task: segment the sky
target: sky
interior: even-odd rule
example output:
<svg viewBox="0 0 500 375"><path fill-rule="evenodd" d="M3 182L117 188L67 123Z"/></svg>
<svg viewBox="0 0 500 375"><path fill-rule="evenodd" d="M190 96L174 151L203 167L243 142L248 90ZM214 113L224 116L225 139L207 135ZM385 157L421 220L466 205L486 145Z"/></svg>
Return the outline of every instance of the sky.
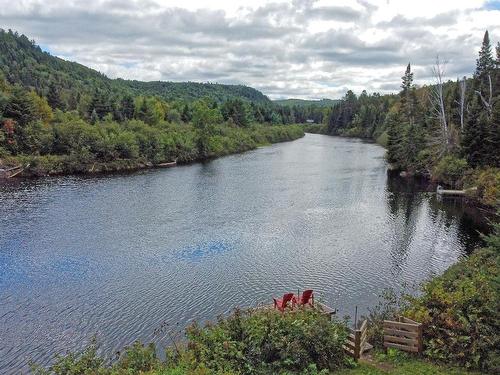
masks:
<svg viewBox="0 0 500 375"><path fill-rule="evenodd" d="M446 76L451 79L472 74L484 32L488 28L493 45L500 40L500 1L472 0L291 0L246 0L142 0L0 0L0 28L16 30L34 40L45 50L55 55L93 68L112 78L151 80L211 82L247 85L256 88L273 99L286 98L318 99L323 98L341 98L349 88L358 94L363 90L384 93L397 92L407 63L411 62L416 84L421 85L432 82L432 68L437 56L446 63Z"/></svg>

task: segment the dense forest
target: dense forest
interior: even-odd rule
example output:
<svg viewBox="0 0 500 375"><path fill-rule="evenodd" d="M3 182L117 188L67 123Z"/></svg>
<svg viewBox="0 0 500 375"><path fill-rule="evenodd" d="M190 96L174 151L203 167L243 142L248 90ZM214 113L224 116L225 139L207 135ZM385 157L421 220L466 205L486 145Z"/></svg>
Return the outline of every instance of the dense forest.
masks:
<svg viewBox="0 0 500 375"><path fill-rule="evenodd" d="M400 94L391 95L369 94L364 90L358 97L351 91L347 92L340 102L334 105L325 116L324 125L312 125L308 131L336 135L362 137L376 140L387 148L387 158L393 168L410 175L422 175L434 178L442 183L456 187L467 185L482 186L480 193L489 203L497 203L500 198L498 188L500 184L500 85L500 44L496 44L496 57L494 53L486 30L476 65L476 70L471 78L462 77L454 81L444 81L445 64L437 58L433 70L434 82L429 85L415 86L410 63L403 74Z"/></svg>

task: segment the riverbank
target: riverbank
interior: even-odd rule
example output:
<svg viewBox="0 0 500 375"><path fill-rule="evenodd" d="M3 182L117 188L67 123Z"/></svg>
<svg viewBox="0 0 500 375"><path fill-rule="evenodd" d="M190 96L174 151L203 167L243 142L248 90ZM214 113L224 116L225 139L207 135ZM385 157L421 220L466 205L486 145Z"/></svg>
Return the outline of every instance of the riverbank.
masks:
<svg viewBox="0 0 500 375"><path fill-rule="evenodd" d="M30 155L5 156L0 161L0 166L11 166L16 165L27 166L22 175L26 177L38 177L52 175L83 174L97 174L153 168L159 164L174 160L179 164L185 164L207 160L231 154L240 153L254 149L261 146L298 139L304 136L303 130L297 125L254 125L248 128L238 128L221 125L212 127L210 134L206 135L201 134L194 128L188 125L171 126L164 130L165 136L160 138L153 133L149 134L149 138L142 138L135 140L128 134L129 139L125 141L116 141L111 147L115 150L107 150L108 156L104 157L99 139L78 151L64 154ZM68 136L68 140L59 141L68 145L76 143L85 142L84 134L80 134L81 140L75 139L74 135Z"/></svg>

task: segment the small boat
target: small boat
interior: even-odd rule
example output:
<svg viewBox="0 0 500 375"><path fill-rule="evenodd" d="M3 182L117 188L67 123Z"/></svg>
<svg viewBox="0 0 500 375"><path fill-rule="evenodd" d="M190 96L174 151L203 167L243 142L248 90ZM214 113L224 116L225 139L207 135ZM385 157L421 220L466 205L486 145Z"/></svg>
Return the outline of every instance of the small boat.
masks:
<svg viewBox="0 0 500 375"><path fill-rule="evenodd" d="M171 162L168 162L157 164L154 166L161 168L168 168L173 167L177 165L177 162L175 161Z"/></svg>
<svg viewBox="0 0 500 375"><path fill-rule="evenodd" d="M6 179L14 177L22 173L24 170L26 168L30 165L29 164L25 167L22 167L21 165L9 168L0 168L0 179Z"/></svg>

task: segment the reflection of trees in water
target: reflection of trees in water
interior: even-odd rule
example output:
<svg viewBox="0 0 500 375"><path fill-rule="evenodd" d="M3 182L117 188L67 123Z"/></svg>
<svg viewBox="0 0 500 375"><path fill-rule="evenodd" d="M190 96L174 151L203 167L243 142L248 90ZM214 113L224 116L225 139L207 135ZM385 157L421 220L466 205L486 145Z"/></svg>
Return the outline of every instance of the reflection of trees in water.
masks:
<svg viewBox="0 0 500 375"><path fill-rule="evenodd" d="M457 230L459 242L464 245L464 249L468 254L478 246L482 244L480 233L488 233L489 231L486 217L479 209L468 204L463 198L455 197L447 197L433 196L429 201L431 210L435 215L439 213L444 219L444 223L448 228L452 223L457 226Z"/></svg>
<svg viewBox="0 0 500 375"><path fill-rule="evenodd" d="M438 251L442 232L447 232L452 228L457 233L458 241L462 246L463 251L469 253L481 243L479 232L487 232L487 226L484 217L480 211L470 206L461 198L449 198L439 199L434 193L436 186L423 179L409 179L389 175L387 179L387 202L391 217L390 225L393 231L390 254L393 265L393 272L398 275L404 268L417 227L419 215L422 210L426 210L426 217L431 221L431 225L426 225L426 230L432 233L426 233L426 238L431 240L427 254L431 260Z"/></svg>
<svg viewBox="0 0 500 375"><path fill-rule="evenodd" d="M396 179L389 176L387 180L387 203L391 216L389 226L394 228L390 248L390 255L392 263L392 271L395 276L400 274L404 268L408 257L411 244L416 230L420 208L422 204L422 196L416 193L400 179Z"/></svg>

